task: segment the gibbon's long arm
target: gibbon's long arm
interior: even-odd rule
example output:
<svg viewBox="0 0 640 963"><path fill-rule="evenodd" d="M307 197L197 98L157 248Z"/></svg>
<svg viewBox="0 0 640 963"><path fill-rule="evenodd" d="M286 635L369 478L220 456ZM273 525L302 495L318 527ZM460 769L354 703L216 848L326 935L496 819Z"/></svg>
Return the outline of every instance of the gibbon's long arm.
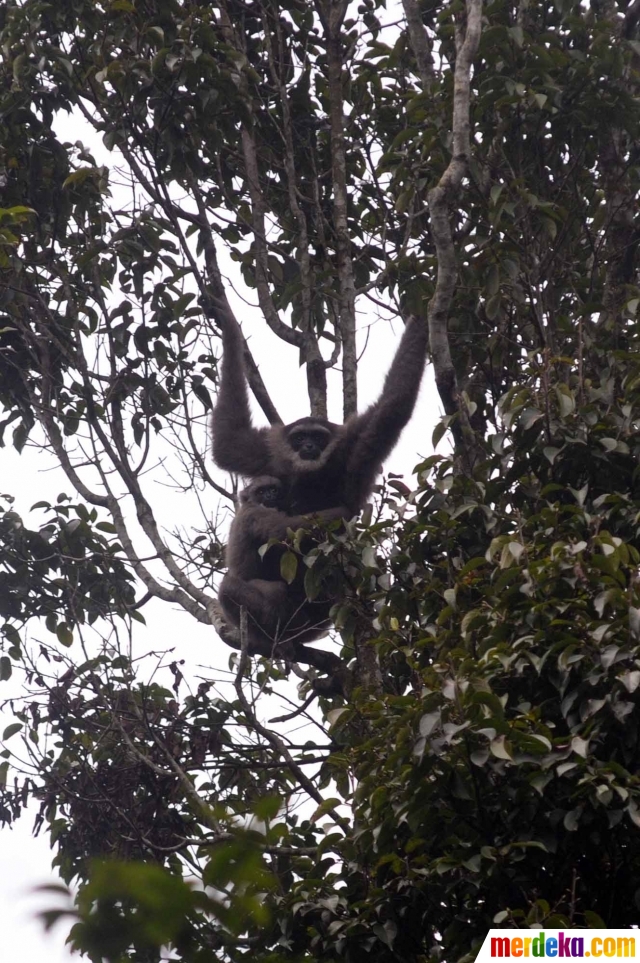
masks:
<svg viewBox="0 0 640 963"><path fill-rule="evenodd" d="M221 469L247 476L256 476L266 472L269 465L269 453L266 441L266 430L252 427L246 378L243 359L243 343L241 330L234 321L224 325L222 331L223 352L219 392L212 418L212 458Z"/></svg>
<svg viewBox="0 0 640 963"><path fill-rule="evenodd" d="M271 474L288 483L291 497L290 504L302 517L315 509L336 511L338 517L350 518L361 510L369 497L382 463L394 447L414 408L425 364L428 340L426 320L411 316L407 324L378 400L361 415L352 417L344 426L332 425L324 419L315 419L326 431L331 440L325 449L319 448L315 458L299 454L282 425L258 429L252 426L243 358L243 338L236 321L222 326L223 353L219 393L212 420L213 437L212 446L213 457L219 467L249 477ZM314 419L300 419L305 423Z"/></svg>
<svg viewBox="0 0 640 963"><path fill-rule="evenodd" d="M425 318L410 316L391 366L387 374L380 397L373 405L360 415L356 416L345 426L348 440L348 452L344 484L346 505L361 508L369 495L382 464L394 448L402 431L410 419L414 409L425 366L428 344L428 330Z"/></svg>
<svg viewBox="0 0 640 963"><path fill-rule="evenodd" d="M261 539L265 542L271 538L284 539L288 530L310 529L314 528L314 522L319 522L325 524L335 521L344 519L348 520L351 516L346 507L341 506L334 508L321 510L303 515L289 515L282 511L275 509L267 509L263 511L254 513L250 518L250 526L251 534L256 540Z"/></svg>

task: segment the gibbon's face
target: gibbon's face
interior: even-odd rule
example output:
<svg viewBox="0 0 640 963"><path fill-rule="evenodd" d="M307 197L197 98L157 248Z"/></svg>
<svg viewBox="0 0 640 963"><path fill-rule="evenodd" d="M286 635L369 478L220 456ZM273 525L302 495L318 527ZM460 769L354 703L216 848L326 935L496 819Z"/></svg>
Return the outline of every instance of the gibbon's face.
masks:
<svg viewBox="0 0 640 963"><path fill-rule="evenodd" d="M291 426L285 431L288 444L301 460L311 462L319 460L333 437L332 431L321 423L309 419Z"/></svg>
<svg viewBox="0 0 640 963"><path fill-rule="evenodd" d="M277 508L282 500L283 496L283 486L277 478L267 476L257 479L241 493L240 498L242 504L258 504L268 508Z"/></svg>

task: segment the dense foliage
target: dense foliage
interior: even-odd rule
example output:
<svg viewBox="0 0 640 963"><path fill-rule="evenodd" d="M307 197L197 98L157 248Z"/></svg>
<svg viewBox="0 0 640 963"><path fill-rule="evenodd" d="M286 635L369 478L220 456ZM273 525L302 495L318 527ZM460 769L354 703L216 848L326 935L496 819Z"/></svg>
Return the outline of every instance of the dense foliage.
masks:
<svg viewBox="0 0 640 963"><path fill-rule="evenodd" d="M628 926L640 922L640 389L638 241L640 7L634 2L488 2L480 15L479 2L284 0L196 2L24 0L2 12L0 83L0 440L20 451L42 446L65 472L69 494L46 491L31 512L5 494L0 521L1 676L16 716L4 733L0 819L9 824L35 798L64 884L78 883L72 939L93 961L230 960L414 961L471 958L490 925ZM181 635L168 655L143 625L148 604L179 610L184 625L204 625L216 647L215 579L223 568L224 519L208 506L234 492L205 457L207 417L217 381L218 329L197 298L210 292L244 313L233 286L260 308L243 319L245 335L267 325L305 369L311 409L326 413L326 371L340 362L346 416L357 408L356 314L425 317L443 414L432 440L452 439L452 454L428 457L408 486L391 477L368 516L332 532L312 551L309 587L336 593L335 621L349 678L345 696L316 697L318 669L231 653L229 676L186 669ZM154 476L205 508L201 520L179 524L152 484ZM246 357L252 391L268 419L277 414L250 352Z"/></svg>

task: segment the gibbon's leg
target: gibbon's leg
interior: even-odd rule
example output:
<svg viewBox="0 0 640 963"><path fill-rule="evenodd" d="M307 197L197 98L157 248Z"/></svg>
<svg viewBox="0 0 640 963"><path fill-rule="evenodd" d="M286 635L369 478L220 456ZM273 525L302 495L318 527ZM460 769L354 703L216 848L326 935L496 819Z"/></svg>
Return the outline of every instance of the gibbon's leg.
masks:
<svg viewBox="0 0 640 963"><path fill-rule="evenodd" d="M267 655L272 654L281 634L281 620L287 606L287 586L285 582L256 579L246 581L227 573L220 584L219 600L225 613L234 626L240 627L240 609L245 608L247 612L249 638L254 651Z"/></svg>
<svg viewBox="0 0 640 963"><path fill-rule="evenodd" d="M306 595L289 591L286 614L281 617L280 628L280 633L287 641L302 644L314 641L326 635L332 624L329 614L333 602L324 599L308 600Z"/></svg>
<svg viewBox="0 0 640 963"><path fill-rule="evenodd" d="M227 573L220 584L219 599L226 616L233 625L239 628L241 607L247 611L250 648L253 653L269 656L273 655L276 645L285 657L293 656L288 643L306 644L326 635L331 625L329 614L332 602L326 600L310 601L304 595L290 594L290 588L285 582L256 579L246 581Z"/></svg>

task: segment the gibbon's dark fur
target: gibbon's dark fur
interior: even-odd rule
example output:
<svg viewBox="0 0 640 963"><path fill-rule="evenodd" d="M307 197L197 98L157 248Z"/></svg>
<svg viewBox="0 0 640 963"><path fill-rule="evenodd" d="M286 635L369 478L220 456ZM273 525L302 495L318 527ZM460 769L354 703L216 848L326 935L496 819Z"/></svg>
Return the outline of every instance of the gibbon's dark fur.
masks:
<svg viewBox="0 0 640 963"><path fill-rule="evenodd" d="M363 413L352 417L342 426L320 418L306 417L286 426L276 425L266 428L254 428L251 421L243 357L242 335L237 324L230 321L222 327L223 349L220 389L212 420L213 459L220 468L251 478L264 475L274 476L286 484L288 509L301 514L339 508L344 518L351 518L363 508L370 495L383 461L394 447L414 408L425 364L428 338L426 320L412 317L407 324L378 400Z"/></svg>
<svg viewBox="0 0 640 963"><path fill-rule="evenodd" d="M243 606L247 611L249 652L267 655L275 654L276 646L280 646L280 654L287 655L287 642L306 643L324 636L331 624L328 617L332 602L327 600L311 601L306 598L303 581L304 566L301 559L299 574L290 585L283 581L279 564L286 547L274 545L261 556L258 549L272 538L285 539L287 530L312 527L314 518L300 515L290 515L283 511L285 488L277 477L264 476L255 479L240 493L240 505L230 529L226 555L228 570L220 585L219 600L226 617L237 628L240 623L240 610ZM326 523L341 518L344 513L339 509L329 509L315 513L316 520Z"/></svg>

